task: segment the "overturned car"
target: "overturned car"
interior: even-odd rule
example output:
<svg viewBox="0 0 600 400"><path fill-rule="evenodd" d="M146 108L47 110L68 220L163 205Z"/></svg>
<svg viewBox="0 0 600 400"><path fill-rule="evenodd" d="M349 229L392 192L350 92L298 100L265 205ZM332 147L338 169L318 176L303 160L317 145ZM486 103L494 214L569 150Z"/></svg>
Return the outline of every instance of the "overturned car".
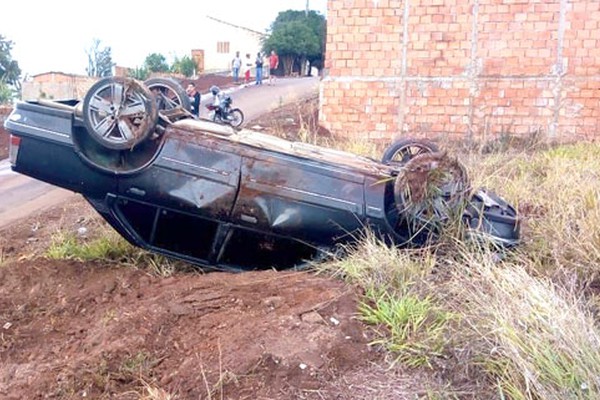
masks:
<svg viewBox="0 0 600 400"><path fill-rule="evenodd" d="M141 82L126 78L104 78L91 87L83 101L40 101L18 103L4 125L11 135L10 157L13 170L82 194L110 225L131 243L146 249L201 265L231 270L296 267L332 251L340 244L355 240L366 228L391 245L417 246L435 238L445 225L459 218L467 233L502 246L513 246L519 241L519 225L515 210L492 192L471 189L463 166L428 142L406 139L393 143L378 161L345 152L287 140L245 129L238 129L192 117L186 92L174 80L158 79Z"/></svg>

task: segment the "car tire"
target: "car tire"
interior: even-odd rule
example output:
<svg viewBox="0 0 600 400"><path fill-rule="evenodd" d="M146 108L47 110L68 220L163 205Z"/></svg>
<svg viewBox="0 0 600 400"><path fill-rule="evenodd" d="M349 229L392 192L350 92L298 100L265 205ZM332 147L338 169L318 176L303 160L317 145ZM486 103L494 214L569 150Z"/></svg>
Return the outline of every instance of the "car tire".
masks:
<svg viewBox="0 0 600 400"><path fill-rule="evenodd" d="M144 85L157 97L157 104L158 110L170 110L179 107L191 112L192 106L189 98L185 90L175 79L169 78L152 78L144 81Z"/></svg>
<svg viewBox="0 0 600 400"><path fill-rule="evenodd" d="M469 179L466 169L458 160L443 153L422 153L415 156L404 164L394 182L394 198L402 228L399 234L410 237L413 243L422 244L438 235L445 226L458 221L471 190Z"/></svg>
<svg viewBox="0 0 600 400"><path fill-rule="evenodd" d="M144 85L134 79L121 77L108 77L100 80L90 87L83 101L83 115L84 125L90 137L104 147L113 150L124 150L132 148L149 137L154 130L158 119L158 111L152 94Z"/></svg>
<svg viewBox="0 0 600 400"><path fill-rule="evenodd" d="M416 156L421 154L438 152L439 148L432 142L425 140L408 138L402 139L396 141L387 147L382 156L382 163L389 165L403 165Z"/></svg>

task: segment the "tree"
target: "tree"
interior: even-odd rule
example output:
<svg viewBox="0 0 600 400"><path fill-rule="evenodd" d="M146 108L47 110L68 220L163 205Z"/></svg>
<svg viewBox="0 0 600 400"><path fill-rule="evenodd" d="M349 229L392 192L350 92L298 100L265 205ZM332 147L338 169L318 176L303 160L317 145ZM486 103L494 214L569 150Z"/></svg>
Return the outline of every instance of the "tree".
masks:
<svg viewBox="0 0 600 400"><path fill-rule="evenodd" d="M149 73L154 72L169 72L169 66L166 61L166 57L161 54L157 53L152 53L146 57L144 62L144 66Z"/></svg>
<svg viewBox="0 0 600 400"><path fill-rule="evenodd" d="M180 59L176 57L171 67L171 72L182 74L187 77L191 77L195 74L197 66L193 59L186 55Z"/></svg>
<svg viewBox="0 0 600 400"><path fill-rule="evenodd" d="M20 89L20 79L21 71L19 67L18 62L12 59L11 51L12 51L13 42L6 39L4 36L0 35L0 103L6 103L11 101Z"/></svg>
<svg viewBox="0 0 600 400"><path fill-rule="evenodd" d="M135 68L130 70L129 69L128 76L138 80L144 81L148 78L149 74L148 70L144 67L139 67L139 66Z"/></svg>
<svg viewBox="0 0 600 400"><path fill-rule="evenodd" d="M0 104L2 104L11 103L13 98L15 97L15 90L12 89L9 85L5 83L0 81Z"/></svg>
<svg viewBox="0 0 600 400"><path fill-rule="evenodd" d="M86 69L88 76L93 77L107 77L113 75L112 69L115 64L112 60L112 55L111 48L109 47L100 48L101 42L99 39L93 39L92 44L86 51L88 58L88 66Z"/></svg>
<svg viewBox="0 0 600 400"><path fill-rule="evenodd" d="M277 18L271 25L271 33L267 38L263 40L263 50L267 55L273 49L279 54L281 62L283 65L285 74L289 74L294 71L302 72L302 67L308 61L312 67L314 65L322 69L324 57L326 21L324 17L313 10L308 12L302 11L287 10L279 13Z"/></svg>

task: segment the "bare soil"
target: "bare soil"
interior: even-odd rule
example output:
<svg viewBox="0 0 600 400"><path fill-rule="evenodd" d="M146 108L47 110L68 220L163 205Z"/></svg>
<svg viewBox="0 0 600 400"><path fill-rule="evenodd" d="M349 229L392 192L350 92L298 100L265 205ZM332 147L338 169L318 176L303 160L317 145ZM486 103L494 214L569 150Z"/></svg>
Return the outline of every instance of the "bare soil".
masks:
<svg viewBox="0 0 600 400"><path fill-rule="evenodd" d="M196 89L201 93L209 92L210 87L214 85L223 88L234 86L233 79L231 76L212 74L208 74L206 75L202 75L195 79L186 79L181 81L182 86L185 87L192 81L195 85Z"/></svg>
<svg viewBox="0 0 600 400"><path fill-rule="evenodd" d="M434 384L432 377L418 372L387 368L381 350L369 345L371 331L358 320L356 313L360 290L315 272L265 271L238 274L182 270L169 277L161 277L138 265L124 265L102 261L84 263L71 260L50 260L44 256L55 232L86 232L91 238L103 231L103 223L94 211L81 197L73 201L27 217L0 230L0 398L9 399L294 399L416 399ZM259 120L264 129L280 132L279 119L297 118L297 107L289 107ZM294 127L288 127L287 134L295 136Z"/></svg>

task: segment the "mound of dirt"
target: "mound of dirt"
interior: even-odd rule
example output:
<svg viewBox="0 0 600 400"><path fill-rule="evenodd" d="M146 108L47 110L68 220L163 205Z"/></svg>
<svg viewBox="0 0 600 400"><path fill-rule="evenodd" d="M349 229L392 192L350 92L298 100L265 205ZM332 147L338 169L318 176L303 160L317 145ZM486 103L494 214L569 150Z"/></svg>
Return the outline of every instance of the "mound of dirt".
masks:
<svg viewBox="0 0 600 400"><path fill-rule="evenodd" d="M148 386L183 399L222 395L228 399L355 398L355 390L345 389L344 376L353 376L353 380L364 385L360 371L372 368L369 363L382 356L368 345L367 331L355 317L357 298L355 289L340 282L308 272L286 272L266 271L237 274L223 273L181 272L167 278L154 276L134 266L122 267L100 262L84 263L66 260L47 260L42 255L56 231L74 232L85 226L90 236L102 224L91 207L81 198L65 205L34 215L0 231L0 350L0 399L67 398L78 397L138 399Z"/></svg>
<svg viewBox="0 0 600 400"><path fill-rule="evenodd" d="M224 393L227 398L292 398L294 394L323 387L334 376L363 364L371 357L361 326L354 318L356 298L352 290L340 283L307 273L287 272L184 274L162 279L131 268L114 268L105 265L38 259L7 264L0 271L0 318L3 328L0 350L0 397L7 399L62 398L73 394L92 398L111 397L139 390L142 381L183 398L204 398L208 389Z"/></svg>
<svg viewBox="0 0 600 400"><path fill-rule="evenodd" d="M357 319L358 290L341 282L312 272L266 271L237 274L217 272L178 272L169 277L160 277L137 265L119 266L113 263L45 259L44 253L56 232L82 232L93 237L106 228L96 212L78 194L67 203L33 215L0 229L0 399L66 399L79 398L102 399L338 399L416 399L436 384L430 373L387 369L379 349L368 345L371 331ZM279 112L276 118L261 118L264 126L277 126L285 113Z"/></svg>
<svg viewBox="0 0 600 400"><path fill-rule="evenodd" d="M200 93L204 93L209 91L210 87L214 85L223 88L234 86L233 79L231 76L216 74L209 74L203 75L195 79L186 79L181 82L184 88L191 82L194 83L196 88Z"/></svg>
<svg viewBox="0 0 600 400"><path fill-rule="evenodd" d="M292 141L302 141L307 139L326 138L332 138L331 132L319 125L319 101L318 96L313 96L281 107L268 114L263 115L256 119L251 121L247 126L251 129L257 130ZM306 138L307 135L316 137Z"/></svg>

